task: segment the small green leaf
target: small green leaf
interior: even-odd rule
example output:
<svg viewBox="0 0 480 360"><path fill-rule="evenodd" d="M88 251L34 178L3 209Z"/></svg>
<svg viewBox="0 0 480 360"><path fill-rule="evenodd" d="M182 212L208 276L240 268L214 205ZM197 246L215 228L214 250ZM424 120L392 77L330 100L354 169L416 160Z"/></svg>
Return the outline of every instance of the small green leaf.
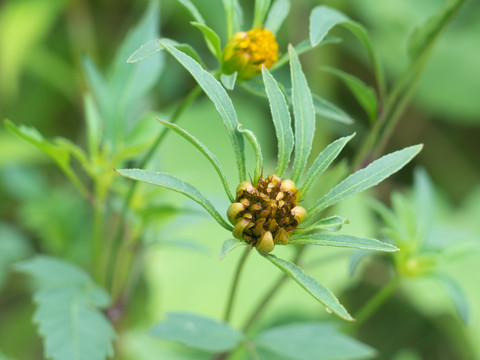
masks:
<svg viewBox="0 0 480 360"><path fill-rule="evenodd" d="M375 251L363 250L358 250L354 251L351 257L348 268L348 272L350 276L354 275L360 263L361 262L369 256L375 253L373 252Z"/></svg>
<svg viewBox="0 0 480 360"><path fill-rule="evenodd" d="M341 79L350 90L359 103L368 115L371 122L375 121L377 117L378 108L377 101L377 96L374 89L366 84L358 78L352 75L337 69L328 67L323 69Z"/></svg>
<svg viewBox="0 0 480 360"><path fill-rule="evenodd" d="M131 64L139 62L165 49L159 44L159 40L158 39L154 39L147 42L142 45L138 49L133 52L127 60L127 63Z"/></svg>
<svg viewBox="0 0 480 360"><path fill-rule="evenodd" d="M237 125L237 130L245 136L250 143L254 150L256 157L256 162L254 172L254 185L257 184L263 169L263 157L260 144L257 139L255 135L252 131L242 128L242 124Z"/></svg>
<svg viewBox="0 0 480 360"><path fill-rule="evenodd" d="M336 10L325 6L317 6L312 11L310 17L310 40L313 47L320 42L335 25L342 25L354 34L366 48L375 73L378 88L381 95L384 95L385 86L385 82L383 70L378 55L373 47L372 43L368 34L363 26L353 21L343 14Z"/></svg>
<svg viewBox="0 0 480 360"><path fill-rule="evenodd" d="M333 312L342 318L349 321L354 321L354 320L344 307L339 302L330 290L324 287L316 280L303 272L301 268L292 263L279 258L270 254L262 255L266 258L296 282L317 300L326 306L328 310Z"/></svg>
<svg viewBox="0 0 480 360"><path fill-rule="evenodd" d="M245 241L233 238L233 239L226 240L222 245L222 247L219 254L220 260L223 260L226 256L230 252L238 247L246 245L248 245Z"/></svg>
<svg viewBox="0 0 480 360"><path fill-rule="evenodd" d="M231 100L223 87L210 73L206 71L193 59L184 53L178 50L172 45L162 42L161 44L188 70L212 101L221 116L228 131L233 147L236 158L240 182L245 180L246 176L245 164L244 143L242 135L237 131L238 122L236 113Z"/></svg>
<svg viewBox="0 0 480 360"><path fill-rule="evenodd" d="M253 342L262 348L265 348L277 355L290 359L301 360L329 360L371 358L376 354L374 349L340 332L334 324L309 322L292 324L269 329L258 335Z"/></svg>
<svg viewBox="0 0 480 360"><path fill-rule="evenodd" d="M107 307L110 301L108 294L96 285L84 271L70 264L51 257L43 256L38 256L32 259L17 264L17 270L28 274L40 282L41 286L34 296L34 300L37 305L34 317L34 321L38 326L40 334L44 337L45 349L45 357L55 360L71 359L86 360L102 360L113 355L112 341L115 337L114 330L99 308Z"/></svg>
<svg viewBox="0 0 480 360"><path fill-rule="evenodd" d="M215 169L221 180L229 200L233 203L235 200L231 192L224 172L220 164L214 154L213 154L197 139L186 131L181 128L177 125L160 119L157 116L157 120L162 124L168 128L174 131L188 141L198 149L208 159Z"/></svg>
<svg viewBox="0 0 480 360"><path fill-rule="evenodd" d="M204 19L193 3L189 0L176 0L179 2L188 10L197 23L204 24L205 26L205 21Z"/></svg>
<svg viewBox="0 0 480 360"><path fill-rule="evenodd" d="M391 252L398 251L398 248L390 244L381 242L381 241L371 238L364 238L350 235L338 234L331 234L322 233L318 234L312 234L308 235L302 234L298 235L294 235L289 239L289 244L311 245L330 246L352 248Z"/></svg>
<svg viewBox="0 0 480 360"><path fill-rule="evenodd" d="M272 0L255 0L254 13L252 28L255 28L263 25L265 17L270 7L271 1Z"/></svg>
<svg viewBox="0 0 480 360"><path fill-rule="evenodd" d="M414 186L413 186L415 201L415 214L419 239L423 240L428 239L433 223L435 209L434 198L434 190L433 185L425 169L423 168L416 168L414 172Z"/></svg>
<svg viewBox="0 0 480 360"><path fill-rule="evenodd" d="M93 98L93 96L89 93L84 94L84 111L86 120L87 132L87 138L89 154L93 159L97 158L99 149L100 148L102 129L102 121L101 116Z"/></svg>
<svg viewBox="0 0 480 360"><path fill-rule="evenodd" d="M323 98L318 95L314 94L313 97L313 101L315 109L316 114L324 118L336 121L347 124L352 124L354 121L348 114L338 107L332 103Z"/></svg>
<svg viewBox="0 0 480 360"><path fill-rule="evenodd" d="M302 229L296 229L294 234L301 234L313 231L320 231L324 230L331 231L338 231L342 228L344 224L348 224L350 222L349 219L345 219L338 216L332 216L330 217L324 218L316 222L312 225L306 228Z"/></svg>
<svg viewBox="0 0 480 360"><path fill-rule="evenodd" d="M213 55L221 62L222 56L221 43L218 34L213 30L207 26L203 24L196 22L191 22L192 25L200 30L202 33L207 46Z"/></svg>
<svg viewBox="0 0 480 360"><path fill-rule="evenodd" d="M446 289L448 294L452 301L460 317L465 324L469 324L471 319L469 306L467 298L461 287L459 285L454 279L447 275L442 273L437 273L436 277L442 282Z"/></svg>
<svg viewBox="0 0 480 360"><path fill-rule="evenodd" d="M315 112L311 93L297 55L293 47L289 46L291 72L292 92L292 99L295 122L295 154L292 169L291 178L293 182L298 182L307 162L311 150L315 129Z"/></svg>
<svg viewBox="0 0 480 360"><path fill-rule="evenodd" d="M376 185L391 175L399 170L409 162L419 153L423 146L422 143L399 150L384 156L346 178L315 203L312 208L307 211L307 218L316 214L321 210L333 205L340 201L345 199L357 193Z"/></svg>
<svg viewBox="0 0 480 360"><path fill-rule="evenodd" d="M338 139L330 144L320 153L308 172L306 178L305 182L300 186L299 199L303 198L303 197L309 189L313 183L330 165L336 158L345 146L355 134Z"/></svg>
<svg viewBox="0 0 480 360"><path fill-rule="evenodd" d="M305 40L294 46L295 52L299 55L303 54L316 48L322 46L329 44L337 44L341 42L341 39L331 36L327 36L313 48L309 40ZM279 60L270 68L270 71L273 71L279 68L288 63L289 59L289 55L288 53L281 56Z"/></svg>
<svg viewBox="0 0 480 360"><path fill-rule="evenodd" d="M446 3L441 11L440 11L414 30L410 36L407 47L410 58L413 59L417 58L427 51L433 44L438 37L440 33L455 15L464 3L466 3L466 0L448 0Z"/></svg>
<svg viewBox="0 0 480 360"><path fill-rule="evenodd" d="M208 199L204 196L193 186L169 174L139 169L121 169L115 171L121 175L131 179L141 181L173 190L183 194L192 199L206 209L219 224L229 231L233 230L233 227L225 221Z"/></svg>
<svg viewBox="0 0 480 360"><path fill-rule="evenodd" d="M242 24L243 12L237 0L223 0L223 4L225 11L226 15L227 29L227 39L231 39L236 32L240 31Z"/></svg>
<svg viewBox="0 0 480 360"><path fill-rule="evenodd" d="M268 97L271 112L274 126L276 131L278 150L278 161L276 174L281 177L286 169L290 160L291 153L294 145L294 138L291 126L291 119L286 99L277 82L268 70L264 67L262 67L262 73L265 86L265 90Z"/></svg>
<svg viewBox="0 0 480 360"><path fill-rule="evenodd" d="M243 334L237 330L224 323L219 322L213 319L193 314L183 313L168 313L166 319L158 324L151 330L150 334L157 338L177 342L193 348L213 353L219 353L234 349L240 342L243 338Z"/></svg>
<svg viewBox="0 0 480 360"><path fill-rule="evenodd" d="M264 25L266 29L270 31L274 34L276 34L278 30L287 16L289 12L290 8L290 2L287 0L276 0L271 6L269 11Z"/></svg>
<svg viewBox="0 0 480 360"><path fill-rule="evenodd" d="M233 73L228 75L222 73L220 78L222 83L227 90L233 90L235 86L236 81L238 74L236 71Z"/></svg>

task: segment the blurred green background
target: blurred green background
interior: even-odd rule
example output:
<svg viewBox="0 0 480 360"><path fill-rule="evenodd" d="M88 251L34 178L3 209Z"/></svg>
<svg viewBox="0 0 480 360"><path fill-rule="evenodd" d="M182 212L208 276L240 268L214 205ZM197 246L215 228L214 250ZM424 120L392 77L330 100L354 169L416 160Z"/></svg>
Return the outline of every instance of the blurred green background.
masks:
<svg viewBox="0 0 480 360"><path fill-rule="evenodd" d="M148 1L104 0L7 0L0 3L0 118L36 127L47 138L62 136L85 146L85 127L82 97L87 87L81 64L83 55L89 55L101 70L107 69L129 29L136 24L148 5ZM469 1L441 36L416 93L387 147L391 151L420 142L426 145L416 161L428 171L437 188L438 217L452 232L452 238L466 236L478 242L480 231L480 141L480 1ZM0 351L14 359L41 359L41 345L31 320L33 309L25 280L3 265L36 252L43 252L74 260L88 256L84 243L89 237L90 208L46 156L2 127L0 131L0 297ZM128 314L131 321L121 339L120 346L126 359L144 359L173 358L174 346L149 339L145 332L169 310L196 312L218 318L222 312L232 271L239 254L234 253L220 263L217 256L221 242L229 236L187 200L177 194L161 191L161 202L178 204L196 210L180 218L168 218L157 225L150 236L154 240L147 255L145 278ZM480 256L478 251L459 261L445 265L444 271L461 283L471 307L471 322L464 327L439 284L427 279L409 283L362 328L360 339L380 350L381 359L480 359L480 289L478 285ZM407 64L406 43L409 32L441 8L445 1L437 0L362 0L322 1L294 0L290 15L278 35L281 53L287 52L288 41L295 44L308 37L308 16L313 6L325 4L338 8L365 25L381 55L390 81L396 78ZM356 121L352 127L321 119L317 123L316 152L336 137L357 131L356 142L360 140L368 124L367 117L344 86L333 76L322 70L322 66L334 66L354 74L368 82L372 79L363 51L346 31L337 28L333 34L344 39L343 44L324 47L300 57L311 88L347 111ZM348 273L349 252L317 248L308 258L323 259L310 273L335 292L352 310L358 308L382 282L374 263L351 277ZM170 133L150 168L171 173L194 184L211 198L219 208L227 208L226 199L218 198L219 183L205 160L187 143ZM222 125L212 104L202 98L182 118L182 126L202 140L219 159L228 175L234 173L233 155ZM332 318L295 285L286 285L261 320L260 326L303 320ZM273 161L276 147L267 102L239 90L232 95L241 122L258 133L267 161ZM186 94L194 82L181 67L168 59L160 80L149 96L149 109L161 116L170 111L172 102ZM161 35L193 45L205 59L210 59L199 32L190 25L187 11L174 0L160 0ZM252 257L242 283L233 322L237 326L254 305L260 289L266 288L278 272L258 257ZM369 236L376 235L377 220L366 210L367 202L363 193L342 205L336 213L352 220L344 231ZM220 0L194 1L210 26L220 32L225 45L223 11ZM378 198L388 201L390 191L406 189L411 182L413 165L377 189ZM250 15L254 1L241 1ZM316 190L320 194L328 185L328 177ZM348 157L354 150L354 146L346 151Z"/></svg>

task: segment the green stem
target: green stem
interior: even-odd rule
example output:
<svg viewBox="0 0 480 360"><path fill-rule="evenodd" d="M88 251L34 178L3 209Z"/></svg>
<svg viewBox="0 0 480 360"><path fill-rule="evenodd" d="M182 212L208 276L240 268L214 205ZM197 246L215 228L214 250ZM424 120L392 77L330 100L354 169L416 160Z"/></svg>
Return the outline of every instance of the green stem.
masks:
<svg viewBox="0 0 480 360"><path fill-rule="evenodd" d="M269 304L288 278L287 274L283 274L278 277L277 281L271 286L269 290L262 298L259 302L257 306L251 314L246 322L242 328L242 332L247 332L251 327L257 320L263 312L267 306ZM305 246L301 246L296 249L297 251L294 258L291 262L297 263L301 257L304 252Z"/></svg>
<svg viewBox="0 0 480 360"><path fill-rule="evenodd" d="M377 292L375 296L370 299L358 312L356 316L354 316L356 321L350 324L352 328L356 328L362 324L366 320L386 302L394 292L397 288L400 282L400 278L396 275L387 285L383 287Z"/></svg>
<svg viewBox="0 0 480 360"><path fill-rule="evenodd" d="M136 181L132 181L126 195L122 210L120 216L119 221L112 245L108 251L107 259L108 269L114 269L122 266L126 266L129 260L119 254L122 250L122 239L125 232L126 220L127 211L135 194L138 182ZM170 123L176 123L187 108L198 96L201 92L201 86L196 85L179 105L173 113L170 119ZM163 128L148 152L140 162L135 166L139 168L144 168L149 162L164 139L167 133L167 129ZM113 264L114 260L117 262L121 260L122 264ZM116 253L115 257L111 256Z"/></svg>
<svg viewBox="0 0 480 360"><path fill-rule="evenodd" d="M234 278L231 286L226 308L223 319L227 324L230 320L233 308L235 297L237 290L239 282L240 276L247 258L252 248L249 245L245 250L237 265L235 272Z"/></svg>

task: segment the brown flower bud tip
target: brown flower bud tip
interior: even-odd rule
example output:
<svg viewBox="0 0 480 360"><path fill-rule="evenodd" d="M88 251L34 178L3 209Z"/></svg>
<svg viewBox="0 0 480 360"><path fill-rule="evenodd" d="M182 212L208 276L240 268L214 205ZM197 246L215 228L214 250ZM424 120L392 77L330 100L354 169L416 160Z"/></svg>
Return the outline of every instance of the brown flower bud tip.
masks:
<svg viewBox="0 0 480 360"><path fill-rule="evenodd" d="M252 194L255 192L255 188L254 187L251 183L247 181L242 181L238 186L236 190L237 194L240 192L244 192L245 191L251 194Z"/></svg>
<svg viewBox="0 0 480 360"><path fill-rule="evenodd" d="M292 180L288 179L282 181L280 188L281 191L288 191L296 195L298 191L295 184Z"/></svg>
<svg viewBox="0 0 480 360"><path fill-rule="evenodd" d="M256 244L256 247L259 252L263 254L267 254L273 250L275 245L274 244L272 233L269 231L267 231Z"/></svg>
<svg viewBox="0 0 480 360"><path fill-rule="evenodd" d="M291 211L291 213L297 221L299 225L304 220L307 214L306 209L301 206L295 206Z"/></svg>
<svg viewBox="0 0 480 360"><path fill-rule="evenodd" d="M241 211L245 210L245 205L241 203L237 202L238 203L232 203L229 207L227 211L227 216L230 222L234 225L236 224L236 219L240 212L243 212Z"/></svg>
<svg viewBox="0 0 480 360"><path fill-rule="evenodd" d="M285 229L281 228L277 233L274 239L274 243L276 244L278 243L283 245L287 245L289 241L289 237L290 237L288 233Z"/></svg>
<svg viewBox="0 0 480 360"><path fill-rule="evenodd" d="M238 239L243 239L243 233L244 231L248 226L251 223L250 220L242 218L236 223L234 228L232 232L234 237Z"/></svg>

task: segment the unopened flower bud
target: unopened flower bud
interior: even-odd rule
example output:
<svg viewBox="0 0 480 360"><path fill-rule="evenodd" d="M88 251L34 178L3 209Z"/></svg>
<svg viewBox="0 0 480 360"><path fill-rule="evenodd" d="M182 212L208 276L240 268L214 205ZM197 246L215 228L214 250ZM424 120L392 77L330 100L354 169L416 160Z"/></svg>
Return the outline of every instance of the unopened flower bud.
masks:
<svg viewBox="0 0 480 360"><path fill-rule="evenodd" d="M259 252L263 254L267 254L273 250L275 245L274 244L272 233L269 231L267 231L256 244L256 247Z"/></svg>
<svg viewBox="0 0 480 360"><path fill-rule="evenodd" d="M289 235L282 227L277 233L274 239L274 243L276 244L278 243L283 245L287 245L289 241Z"/></svg>
<svg viewBox="0 0 480 360"><path fill-rule="evenodd" d="M227 216L230 222L234 225L236 224L236 218L238 214L244 210L245 210L245 205L241 203L237 202L238 203L232 203L229 207L227 211Z"/></svg>
<svg viewBox="0 0 480 360"><path fill-rule="evenodd" d="M238 239L243 239L243 233L244 231L251 222L250 221L250 220L242 218L236 223L234 228L232 232L234 237Z"/></svg>
<svg viewBox="0 0 480 360"><path fill-rule="evenodd" d="M251 183L247 181L242 181L238 186L236 190L237 194L245 191L251 194L252 194L255 192L255 188L254 187Z"/></svg>
<svg viewBox="0 0 480 360"><path fill-rule="evenodd" d="M298 191L295 184L292 180L288 179L282 181L280 188L281 191L288 191L296 195Z"/></svg>
<svg viewBox="0 0 480 360"><path fill-rule="evenodd" d="M307 214L306 209L301 206L295 206L291 211L291 213L294 217L297 221L299 225L305 218Z"/></svg>

